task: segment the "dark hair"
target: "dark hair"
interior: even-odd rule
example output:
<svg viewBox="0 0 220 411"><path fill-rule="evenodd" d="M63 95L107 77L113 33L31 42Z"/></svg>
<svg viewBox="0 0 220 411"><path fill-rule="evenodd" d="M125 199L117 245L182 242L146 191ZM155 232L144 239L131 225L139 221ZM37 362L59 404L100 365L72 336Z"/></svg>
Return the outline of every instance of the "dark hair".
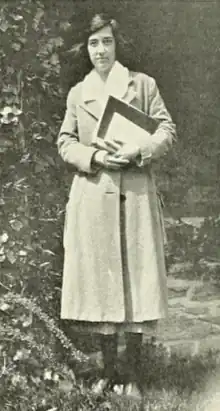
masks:
<svg viewBox="0 0 220 411"><path fill-rule="evenodd" d="M80 33L78 32L76 36L80 39L69 51L68 49L68 54L72 56L76 62L77 59L80 65L80 69L81 75L84 75L93 68L89 58L87 48L88 40L90 36L99 30L107 26L111 27L116 43L116 58L123 64L128 65L128 59L132 54L131 49L132 45L131 41L126 40L120 29L118 22L113 18L103 13L95 14L86 26Z"/></svg>

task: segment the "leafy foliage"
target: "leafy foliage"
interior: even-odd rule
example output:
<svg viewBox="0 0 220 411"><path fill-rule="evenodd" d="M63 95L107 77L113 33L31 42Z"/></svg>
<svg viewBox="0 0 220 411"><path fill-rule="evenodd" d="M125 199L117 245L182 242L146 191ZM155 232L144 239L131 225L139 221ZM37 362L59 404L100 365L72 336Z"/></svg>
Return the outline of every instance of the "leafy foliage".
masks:
<svg viewBox="0 0 220 411"><path fill-rule="evenodd" d="M59 299L62 246L62 227L68 182L71 175L63 165L57 154L55 141L60 120L59 111L65 104L63 100L64 92L60 84L60 60L59 53L64 41L60 34L66 27L64 20L58 23L58 10L54 10L55 16L50 16L51 27L48 27L48 14L42 2L20 1L16 7L12 4L5 4L1 9L0 29L1 33L1 52L3 63L1 69L1 82L2 86L0 103L1 111L1 137L0 141L1 163L1 179L2 183L0 212L2 221L1 232L1 245L0 256L2 268L2 287L33 295L39 298L39 303L55 314L57 308L51 303Z"/></svg>

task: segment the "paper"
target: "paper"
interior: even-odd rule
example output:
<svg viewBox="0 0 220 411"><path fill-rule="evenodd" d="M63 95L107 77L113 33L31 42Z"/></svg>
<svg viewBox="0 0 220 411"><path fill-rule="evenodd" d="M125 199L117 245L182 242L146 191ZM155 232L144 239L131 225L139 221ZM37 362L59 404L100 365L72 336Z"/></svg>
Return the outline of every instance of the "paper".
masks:
<svg viewBox="0 0 220 411"><path fill-rule="evenodd" d="M128 104L127 103L112 96L109 97L102 115L98 122L93 135L93 139L92 143L99 148L106 148L105 144L105 140L120 140L124 142L139 144L145 143L147 138L154 132L158 124L155 119L146 115L145 113L133 106Z"/></svg>
<svg viewBox="0 0 220 411"><path fill-rule="evenodd" d="M105 135L105 140L114 140L114 139L129 143L142 143L144 139L146 141L147 137L151 134L145 130L131 121L126 118L116 111L113 115Z"/></svg>

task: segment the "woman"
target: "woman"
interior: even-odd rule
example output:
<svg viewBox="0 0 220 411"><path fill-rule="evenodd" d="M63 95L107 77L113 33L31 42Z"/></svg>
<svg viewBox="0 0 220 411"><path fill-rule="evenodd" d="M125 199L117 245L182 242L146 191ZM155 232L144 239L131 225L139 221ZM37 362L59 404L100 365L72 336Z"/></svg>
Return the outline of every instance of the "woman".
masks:
<svg viewBox="0 0 220 411"><path fill-rule="evenodd" d="M104 364L104 376L94 388L97 393L115 382L117 354L117 336L122 330L125 334L127 345L126 351L129 368L124 383L124 393L140 395L140 391L137 383L143 334L154 332L157 320L167 315L167 292L164 253L164 243L161 214L151 163L167 152L175 138L175 127L161 97L154 79L145 74L129 71L119 60L121 44L116 21L97 14L92 20L82 47L87 52L92 68L82 81L72 87L68 95L66 113L58 136L58 150L64 161L74 165L76 169L67 204L64 234L64 247L65 251L61 311L61 318L73 320L80 331L84 328L100 335ZM107 142L108 150L92 146L92 136L107 99L110 94L136 107L157 120L159 124L154 134L141 146L135 142L122 144L118 135L113 142Z"/></svg>

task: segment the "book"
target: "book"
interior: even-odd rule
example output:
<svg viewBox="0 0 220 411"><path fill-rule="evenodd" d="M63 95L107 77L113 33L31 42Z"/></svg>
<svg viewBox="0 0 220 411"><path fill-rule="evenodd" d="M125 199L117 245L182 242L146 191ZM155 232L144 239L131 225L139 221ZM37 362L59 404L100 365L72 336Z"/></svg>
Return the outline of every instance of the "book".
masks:
<svg viewBox="0 0 220 411"><path fill-rule="evenodd" d="M92 144L100 148L106 149L105 140L119 140L123 142L129 142L141 143L157 129L158 122L154 119L135 107L130 105L122 100L121 100L110 95L108 99L102 115L99 120L96 128L93 134Z"/></svg>

